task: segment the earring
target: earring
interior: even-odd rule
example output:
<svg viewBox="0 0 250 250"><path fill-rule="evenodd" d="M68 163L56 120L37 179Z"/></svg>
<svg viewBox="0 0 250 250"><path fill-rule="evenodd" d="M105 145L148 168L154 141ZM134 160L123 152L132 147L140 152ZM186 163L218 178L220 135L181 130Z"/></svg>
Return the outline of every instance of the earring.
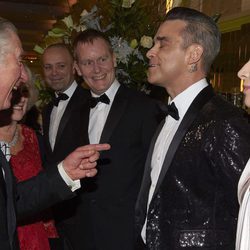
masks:
<svg viewBox="0 0 250 250"><path fill-rule="evenodd" d="M189 70L188 71L189 73L193 73L193 72L197 71L197 64L195 63L193 64L191 64Z"/></svg>

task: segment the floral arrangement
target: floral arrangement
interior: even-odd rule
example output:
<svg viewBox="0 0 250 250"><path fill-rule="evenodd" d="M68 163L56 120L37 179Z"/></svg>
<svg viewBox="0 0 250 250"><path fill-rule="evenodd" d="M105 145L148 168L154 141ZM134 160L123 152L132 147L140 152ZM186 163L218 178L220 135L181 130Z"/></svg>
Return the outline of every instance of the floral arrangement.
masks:
<svg viewBox="0 0 250 250"><path fill-rule="evenodd" d="M40 75L41 74L38 74L34 75L34 85L35 87L38 91L38 99L36 103L34 104L39 108L37 109L42 110L44 106L48 104L51 100L53 96L53 92L54 93L51 89L47 87L44 81Z"/></svg>
<svg viewBox="0 0 250 250"><path fill-rule="evenodd" d="M99 0L98 5L94 5L89 11L82 5L87 1L81 1L74 5L70 13L56 23L52 29L48 32L44 39L43 44L37 45L33 48L37 53L42 54L44 49L49 45L53 43L62 42L71 45L77 33L86 29L91 28L99 30L106 33L110 40L117 59L117 77L120 82L134 88L144 91L148 93L150 90L147 80L147 62L146 53L148 49L152 47L153 43L152 38L160 20L159 16L159 1L153 0L150 3L144 0ZM164 8L161 13L165 13Z"/></svg>

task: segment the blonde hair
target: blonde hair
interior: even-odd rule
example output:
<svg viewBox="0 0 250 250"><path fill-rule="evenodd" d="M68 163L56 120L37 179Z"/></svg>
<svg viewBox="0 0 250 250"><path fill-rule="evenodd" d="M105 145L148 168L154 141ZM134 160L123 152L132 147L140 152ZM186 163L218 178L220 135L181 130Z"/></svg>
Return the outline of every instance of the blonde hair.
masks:
<svg viewBox="0 0 250 250"><path fill-rule="evenodd" d="M28 80L24 84L27 88L29 96L28 101L27 108L27 112L38 100L39 92L37 88L35 86L35 76L28 66L25 64L23 64L28 76Z"/></svg>

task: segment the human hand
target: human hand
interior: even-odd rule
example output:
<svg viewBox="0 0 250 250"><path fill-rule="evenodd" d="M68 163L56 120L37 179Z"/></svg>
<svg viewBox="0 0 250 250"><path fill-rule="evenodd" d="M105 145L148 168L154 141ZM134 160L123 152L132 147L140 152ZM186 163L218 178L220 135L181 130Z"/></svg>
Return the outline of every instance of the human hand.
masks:
<svg viewBox="0 0 250 250"><path fill-rule="evenodd" d="M98 158L99 159L100 155L99 151L109 150L111 145L107 144L90 144L80 147L79 147L70 154L63 160L62 164L65 171L72 180L75 180L80 179L86 177L92 177L96 175L97 172L96 167Z"/></svg>

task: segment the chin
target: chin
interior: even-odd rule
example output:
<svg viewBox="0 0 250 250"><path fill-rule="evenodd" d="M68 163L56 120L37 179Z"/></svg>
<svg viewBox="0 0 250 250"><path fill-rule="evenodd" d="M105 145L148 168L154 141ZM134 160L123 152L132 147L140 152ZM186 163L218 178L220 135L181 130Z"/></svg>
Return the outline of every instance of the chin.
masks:
<svg viewBox="0 0 250 250"><path fill-rule="evenodd" d="M147 79L149 83L155 85L156 83L156 81L152 78L154 77L148 77L148 79Z"/></svg>
<svg viewBox="0 0 250 250"><path fill-rule="evenodd" d="M250 94L246 94L244 100L245 105L249 108L250 108Z"/></svg>

